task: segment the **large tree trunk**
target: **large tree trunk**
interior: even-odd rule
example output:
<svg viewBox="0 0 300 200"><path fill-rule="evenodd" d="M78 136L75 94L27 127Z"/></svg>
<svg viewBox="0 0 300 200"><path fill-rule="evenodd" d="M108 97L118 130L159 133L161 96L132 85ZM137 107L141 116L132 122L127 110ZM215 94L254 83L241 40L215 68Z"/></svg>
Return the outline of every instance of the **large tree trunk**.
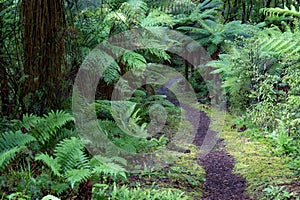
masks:
<svg viewBox="0 0 300 200"><path fill-rule="evenodd" d="M9 107L9 90L8 77L6 71L6 62L5 58L1 56L0 59L0 85L1 91L0 89L1 101L1 111L0 116L3 115L8 115ZM0 19L0 45L3 47L4 47L4 41L2 32L3 28L3 21L4 20ZM3 3L0 3L0 12L4 9L3 7ZM0 55L4 55L3 48L1 48L0 49Z"/></svg>
<svg viewBox="0 0 300 200"><path fill-rule="evenodd" d="M22 0L22 17L24 25L24 36L23 40L24 50L24 73L28 76L25 80L23 90L24 94L22 94L23 100L23 112L32 112L40 114L44 113L48 109L54 109L60 104L60 100L62 81L62 72L64 64L64 49L63 32L65 24L65 17L63 0Z"/></svg>

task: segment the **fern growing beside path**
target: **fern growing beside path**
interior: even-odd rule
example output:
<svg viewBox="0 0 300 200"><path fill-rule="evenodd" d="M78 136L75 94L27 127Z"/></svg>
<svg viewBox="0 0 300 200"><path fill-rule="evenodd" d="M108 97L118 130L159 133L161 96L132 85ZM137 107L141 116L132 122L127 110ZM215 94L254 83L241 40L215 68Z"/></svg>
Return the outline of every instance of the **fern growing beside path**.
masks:
<svg viewBox="0 0 300 200"><path fill-rule="evenodd" d="M64 111L51 111L50 113L41 117L34 115L30 114L25 114L22 121L13 121L13 130L10 130L0 135L0 167L5 168L13 161L17 154L22 153L28 153L31 151L37 152L46 147L47 147L47 143L53 143L52 139L64 135L66 131L70 134L74 134L73 132L69 132L65 130L65 132L62 131L64 126L69 122L75 121L72 115Z"/></svg>

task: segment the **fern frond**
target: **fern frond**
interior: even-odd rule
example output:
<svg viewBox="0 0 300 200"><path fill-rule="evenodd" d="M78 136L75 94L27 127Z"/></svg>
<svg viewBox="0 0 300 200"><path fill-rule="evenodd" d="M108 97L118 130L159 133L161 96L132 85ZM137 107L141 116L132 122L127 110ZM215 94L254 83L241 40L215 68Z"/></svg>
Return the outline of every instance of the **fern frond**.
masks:
<svg viewBox="0 0 300 200"><path fill-rule="evenodd" d="M50 167L55 176L61 176L60 172L61 168L60 164L57 161L57 160L47 154L44 154L43 153L39 154L35 159L38 161L41 161L45 163L48 167Z"/></svg>
<svg viewBox="0 0 300 200"><path fill-rule="evenodd" d="M48 115L44 115L44 118L40 119L33 127L32 132L34 136L39 138L39 142L43 144L48 141L50 137L55 135L59 129L65 125L67 123L75 120L73 116L70 114L64 111L51 111Z"/></svg>
<svg viewBox="0 0 300 200"><path fill-rule="evenodd" d="M107 163L103 164L94 168L93 170L93 174L101 174L107 177L113 177L111 178L115 179L119 177L122 177L126 179L127 178L126 171L124 168L117 164L113 163Z"/></svg>
<svg viewBox="0 0 300 200"><path fill-rule="evenodd" d="M68 170L64 175L64 176L69 183L71 184L71 188L75 188L74 187L76 183L80 183L85 181L90 178L92 174L90 170L88 169L70 169L72 170Z"/></svg>
<svg viewBox="0 0 300 200"><path fill-rule="evenodd" d="M209 19L211 20L215 19L219 9L222 4L222 2L218 0L206 0L203 2L198 4L196 8L192 12L190 17L194 19L194 20L198 20L199 22L203 20Z"/></svg>
<svg viewBox="0 0 300 200"><path fill-rule="evenodd" d="M140 120L140 116L138 115L139 111L139 109L135 110L137 104L133 102L129 101L113 101L112 104L112 114L119 128L124 132L130 135L132 135L140 137L146 137L147 133L146 128L145 130L146 124L147 123L143 123L140 127L138 123Z"/></svg>
<svg viewBox="0 0 300 200"><path fill-rule="evenodd" d="M113 62L111 65L107 66L107 69L106 67L105 71L102 76L105 82L109 84L113 83L118 80L120 76L119 71L120 73L120 67L116 64L118 63Z"/></svg>
<svg viewBox="0 0 300 200"><path fill-rule="evenodd" d="M160 0L146 0L146 1L151 8L159 9L160 11L172 14L174 15L182 13L190 13L193 7L195 7L195 5L192 0L176 0L172 1Z"/></svg>
<svg viewBox="0 0 300 200"><path fill-rule="evenodd" d="M56 147L54 151L55 158L62 168L66 170L75 169L88 169L89 167L88 162L88 158L85 154L83 150L84 149L84 145L80 139L75 137L71 137L70 139L65 139L59 143Z"/></svg>
<svg viewBox="0 0 300 200"><path fill-rule="evenodd" d="M36 141L36 138L30 135L22 133L20 130L15 132L11 132L3 133L0 137L0 152L11 149L15 147L26 146L28 143Z"/></svg>
<svg viewBox="0 0 300 200"><path fill-rule="evenodd" d="M277 17L281 16L283 17L290 16L298 18L300 18L300 6L297 10L292 4L290 10L289 8L285 6L282 10L282 8L264 8L260 9L260 12L267 16L273 17Z"/></svg>
<svg viewBox="0 0 300 200"><path fill-rule="evenodd" d="M22 119L23 119L22 121L22 125L28 130L32 129L31 128L31 127L35 127L38 123L39 124L42 119L40 119L42 118L38 116L33 114L27 114L27 113L23 115Z"/></svg>
<svg viewBox="0 0 300 200"><path fill-rule="evenodd" d="M99 120L99 124L103 131L104 130L108 136L112 137L120 134L121 132L121 130L120 130L115 122L110 120Z"/></svg>
<svg viewBox="0 0 300 200"><path fill-rule="evenodd" d="M161 26L167 26L171 27L173 26L175 22L173 18L169 15L166 13L156 9L154 10L153 10L143 19L142 19L140 23L142 27L146 27Z"/></svg>
<svg viewBox="0 0 300 200"><path fill-rule="evenodd" d="M144 18L145 18L148 8L147 4L143 1L139 0L129 0L129 1L122 3L122 4L118 10L118 12L123 13L125 15L127 19L127 23L132 24L137 24Z"/></svg>
<svg viewBox="0 0 300 200"><path fill-rule="evenodd" d="M300 34L297 32L294 33L290 31L282 32L279 30L269 29L259 33L261 34L256 41L256 42L259 47L258 52L262 57L264 56L268 56L273 55L274 58L279 59L283 57L286 59L292 58L297 55L296 54L300 52L300 42L299 38Z"/></svg>
<svg viewBox="0 0 300 200"><path fill-rule="evenodd" d="M132 51L126 51L123 55L121 59L121 62L126 66L128 66L128 68L127 70L131 69L134 74L138 76L142 74L146 68L146 63L147 63L145 59L142 55Z"/></svg>
<svg viewBox="0 0 300 200"><path fill-rule="evenodd" d="M148 53L152 55L153 56L154 56L163 61L169 61L170 63L170 56L164 49L156 48L147 48L146 50L145 48L145 53Z"/></svg>
<svg viewBox="0 0 300 200"><path fill-rule="evenodd" d="M15 158L16 154L20 152L21 151L27 147L24 146L17 146L19 147L14 147L8 150L4 151L3 150L0 154L0 168L4 168Z"/></svg>

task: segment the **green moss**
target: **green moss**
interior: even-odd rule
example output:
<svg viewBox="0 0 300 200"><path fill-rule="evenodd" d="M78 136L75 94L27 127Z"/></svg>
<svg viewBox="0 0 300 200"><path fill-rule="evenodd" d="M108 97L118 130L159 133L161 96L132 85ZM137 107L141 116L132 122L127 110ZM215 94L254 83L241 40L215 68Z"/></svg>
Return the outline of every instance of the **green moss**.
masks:
<svg viewBox="0 0 300 200"><path fill-rule="evenodd" d="M279 157L272 155L271 146L266 143L267 142L256 140L254 139L244 133L237 132L236 130L231 129L231 125L234 124L233 117L226 113L226 118L225 122L217 118L213 119L213 122L211 128L220 132L219 137L224 138L226 147L230 154L235 157L236 161L234 169L234 173L242 175L247 180L247 184L246 193L251 197L255 199L263 195L262 192L263 189L270 185L274 185L284 183L289 183L292 181L297 179L294 175L293 171L288 168L288 163L292 160L288 157ZM251 132L251 130L247 130L247 132Z"/></svg>
<svg viewBox="0 0 300 200"><path fill-rule="evenodd" d="M198 156L199 152L199 148L194 145L189 145L188 148L191 152L187 154L181 153L183 154L179 154L179 158L180 158L176 163L171 169L169 174L174 180L178 180L178 182L182 183L182 187L181 189L191 196L195 198L201 198L202 196L202 189L203 183L205 179L205 170L198 164L196 160Z"/></svg>

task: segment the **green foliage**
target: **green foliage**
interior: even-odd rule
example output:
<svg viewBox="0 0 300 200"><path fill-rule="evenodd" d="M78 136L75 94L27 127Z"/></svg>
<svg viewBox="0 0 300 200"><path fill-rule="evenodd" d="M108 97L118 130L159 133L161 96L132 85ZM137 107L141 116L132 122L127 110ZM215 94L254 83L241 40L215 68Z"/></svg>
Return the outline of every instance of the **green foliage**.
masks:
<svg viewBox="0 0 300 200"><path fill-rule="evenodd" d="M23 134L21 131L13 132L11 131L6 133L1 134L0 139L0 167L3 168L10 164L11 161L16 157L18 153L22 152L22 150L26 150L26 145L35 141L37 140L32 136Z"/></svg>
<svg viewBox="0 0 300 200"><path fill-rule="evenodd" d="M154 106L156 103L164 108L170 107L174 107L174 104L167 100L165 95L151 94L151 91L146 91L142 90L138 89L140 90L135 90L130 100L133 102L134 102L138 105L136 106L139 110L138 109L138 113L144 121L148 121L149 117L148 113L149 113L151 106Z"/></svg>
<svg viewBox="0 0 300 200"><path fill-rule="evenodd" d="M283 200L287 200L293 198L299 199L295 193L291 192L291 193L285 190L283 186L281 187L277 186L273 186L271 185L263 190L265 193L265 198L262 199L266 199Z"/></svg>
<svg viewBox="0 0 300 200"><path fill-rule="evenodd" d="M115 44L104 44L107 39L117 34L136 28L145 28L155 26L171 26L174 24L174 20L170 15L158 10L151 10L145 2L140 0L129 0L131 1L122 2L118 8L114 7L112 8L110 4L102 5L102 8L97 8L89 10L84 10L80 12L76 19L75 23L79 30L81 35L79 43L86 48L82 48L84 52L82 52L83 56L87 55L95 46L102 42L109 53L109 55L104 55L103 59L108 56L110 58L116 58L114 62L109 66L108 65L102 76L105 82L109 84L114 84L125 72L132 70L133 73L138 76L142 75L147 63L146 59L151 60L155 59L163 61L170 58L166 51L168 48L160 43L161 37L155 38L155 34L145 30L145 33L141 33L142 37L145 37L143 44L154 44L150 47L134 51L117 43ZM138 41L132 41L131 46ZM131 41L122 41L126 43Z"/></svg>
<svg viewBox="0 0 300 200"><path fill-rule="evenodd" d="M220 73L224 81L223 86L229 94L231 103L238 108L249 105L248 98L257 103L263 102L268 99L270 103L278 100L278 96L284 96L284 93L278 89L280 85L284 86L285 83L281 80L280 76L284 77L285 67L296 61L299 50L298 30L294 32L290 31L282 32L277 29L267 29L257 33L253 38L245 39L233 46L228 54L220 55L220 60L214 61L208 64L217 68L213 73Z"/></svg>
<svg viewBox="0 0 300 200"><path fill-rule="evenodd" d="M115 200L119 199L130 200L136 199L147 200L155 200L159 199L166 200L192 199L185 195L185 193L179 190L175 189L156 189L152 188L148 189L143 189L139 187L131 188L126 187L128 186L117 187L116 183L111 190L113 190L108 194L108 186L98 184L93 190L93 199L98 199L102 197L109 196L110 199L115 199Z"/></svg>
<svg viewBox="0 0 300 200"><path fill-rule="evenodd" d="M70 183L72 188L74 188L75 183L79 183L85 180L91 176L89 169L88 158L83 151L84 146L79 138L71 137L73 138L63 140L56 146L54 150L55 154L55 158L46 154L42 153L37 156L35 160L40 160L50 167L54 174L58 176L62 176Z"/></svg>
<svg viewBox="0 0 300 200"><path fill-rule="evenodd" d="M95 158L91 159L89 157L85 152L84 146L82 142L79 138L71 137L73 138L63 140L55 147L54 152L54 158L46 154L42 153L37 156L36 159L42 161L50 168L54 175L58 176L63 178L64 182L69 183L73 190L79 183L86 181L94 176L99 177L100 176L113 178L115 180L120 177L126 178L125 169L118 165L113 163L107 163L103 164L96 159Z"/></svg>
<svg viewBox="0 0 300 200"><path fill-rule="evenodd" d="M15 183L12 179L12 187L16 187L16 191L26 190L26 194L31 194L34 196L40 196L42 188L52 189L55 192L62 193L61 189L65 190L68 188L61 185L59 179L65 175L66 180L73 184L82 179L86 178L88 176L78 176L74 173L65 174L62 170L79 169L87 169L88 158L83 151L84 147L80 141L72 136L70 139L65 139L75 134L71 130L65 129L68 123L74 121L74 118L69 113L62 111L53 111L42 117L39 117L35 115L24 115L22 121L15 120L11 122L14 126L12 126L13 129L5 133L1 134L0 143L0 160L1 168L6 168L10 164L14 165L7 173L11 172L20 173L16 170L23 170L28 171L29 177L24 177L24 184ZM41 160L53 170L54 175L58 177L59 186L55 189L57 185L52 182L50 177L46 178L42 178L39 174L35 179L31 177L31 173L36 173L35 171L31 171L31 168L39 168L37 162L34 161L35 153L38 152L44 152L36 156L36 160ZM39 178L45 182L45 185L39 182ZM60 141L55 149L54 146L58 141ZM45 180L50 181L48 185L46 184ZM29 184L33 186L31 188L27 188ZM53 152L56 159L52 156ZM61 165L65 166L62 169ZM46 153L44 148L48 151ZM8 178L6 181L10 181ZM18 184L18 186L13 185Z"/></svg>
<svg viewBox="0 0 300 200"><path fill-rule="evenodd" d="M194 7L196 4L191 0L172 1L160 0L144 0L151 6L149 7L154 8L163 12L169 13L173 15L181 15L186 14L191 12L193 6Z"/></svg>
<svg viewBox="0 0 300 200"><path fill-rule="evenodd" d="M174 24L174 19L168 14L157 9L153 9L155 10L150 11L148 15L143 19L142 19L140 23L142 27L148 27L161 26L165 26L172 27Z"/></svg>
<svg viewBox="0 0 300 200"><path fill-rule="evenodd" d="M24 127L27 132L36 138L40 138L38 140L39 143L44 144L49 141L49 139L54 137L58 135L59 131L65 125L69 122L73 122L74 121L74 117L70 114L64 111L58 111L52 111L42 117L39 117L35 115L31 114L30 115L26 114L23 117L22 123L20 125Z"/></svg>
<svg viewBox="0 0 300 200"><path fill-rule="evenodd" d="M300 154L298 149L299 141L299 94L299 85L294 84L299 82L299 57L300 53L299 44L299 30L297 24L293 29L283 22L286 31L282 31L276 27L262 30L256 33L254 37L242 40L243 42L235 42L229 52L230 53L220 55L220 60L214 61L209 64L218 68L212 73L221 73L223 81L223 86L226 90L232 111L238 111L243 114L246 118L257 126L262 131L261 138L267 137L270 144L273 146L272 153L278 156L287 155L296 160L292 163L292 168L298 173L299 168L297 162Z"/></svg>
<svg viewBox="0 0 300 200"><path fill-rule="evenodd" d="M216 21L216 17L221 4L219 1L205 1L199 4L192 12L189 17L181 19L184 25L183 25L176 29L187 33L194 39L204 46L210 55L214 54L216 52L225 47L225 40L234 40L238 36L249 37L251 33L251 29L255 28L249 25L243 24L239 21L235 21L229 22L225 24L222 24ZM192 23L194 26L186 26L187 22Z"/></svg>
<svg viewBox="0 0 300 200"><path fill-rule="evenodd" d="M272 17L276 17L281 16L283 17L290 16L298 18L300 18L300 13L299 9L296 9L292 4L290 10L289 8L285 6L282 10L282 8L263 8L259 11L265 15Z"/></svg>

